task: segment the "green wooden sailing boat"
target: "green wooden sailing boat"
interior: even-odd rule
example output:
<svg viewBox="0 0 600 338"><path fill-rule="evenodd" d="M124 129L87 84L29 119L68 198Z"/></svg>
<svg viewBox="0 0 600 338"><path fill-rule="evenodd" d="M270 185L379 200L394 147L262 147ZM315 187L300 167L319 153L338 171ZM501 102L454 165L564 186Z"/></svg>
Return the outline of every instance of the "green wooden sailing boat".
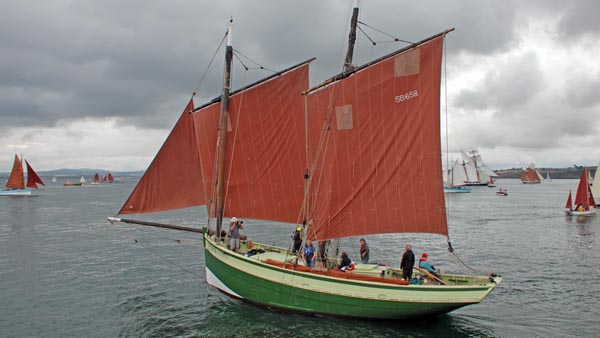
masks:
<svg viewBox="0 0 600 338"><path fill-rule="evenodd" d="M381 233L427 233L448 236L442 177L439 116L441 67L445 31L359 67L351 65L358 11L356 2L351 23L350 45L343 72L320 85L310 88L308 78L310 59L235 92L229 92L232 52L231 25L228 33L223 93L220 97L198 108L190 101L168 138L118 214L132 214L161 211L200 205L207 205L210 225L202 230L168 225L148 224L203 233L207 283L232 296L268 308L309 314L363 318L402 318L445 313L464 306L481 302L502 280L499 276L475 276L442 274L439 281L413 285L401 279L402 270L375 264L359 264L349 273L334 269L337 257L326 258L321 268L302 267L290 249L261 244L256 238L242 240L239 252L230 250L223 220L234 216L257 220L278 221L291 229L302 226L307 239L324 243L340 238ZM109 220L143 224L148 223L112 217Z"/></svg>

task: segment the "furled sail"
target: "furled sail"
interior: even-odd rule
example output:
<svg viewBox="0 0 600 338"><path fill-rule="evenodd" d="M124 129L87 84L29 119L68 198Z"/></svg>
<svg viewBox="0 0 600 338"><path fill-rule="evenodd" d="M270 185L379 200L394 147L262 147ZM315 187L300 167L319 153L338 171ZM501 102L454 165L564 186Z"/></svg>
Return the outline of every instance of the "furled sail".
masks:
<svg viewBox="0 0 600 338"><path fill-rule="evenodd" d="M27 168L27 182L26 187L37 189L37 184L41 184L41 185L45 186L44 182L41 179L33 169L26 159L25 161Z"/></svg>
<svg viewBox="0 0 600 338"><path fill-rule="evenodd" d="M184 208L206 204L204 186L202 179L196 136L193 121L193 103L191 99L175 126L154 159L121 209L118 214L132 214L154 212Z"/></svg>
<svg viewBox="0 0 600 338"><path fill-rule="evenodd" d="M315 88L308 94L310 146L312 168L310 204L312 226L308 233L310 238L319 240L378 233L423 232L447 235L447 229L442 178L440 139L440 76L444 33L391 54L353 72L329 81L327 85Z"/></svg>
<svg viewBox="0 0 600 338"><path fill-rule="evenodd" d="M6 184L6 188L11 189L24 189L25 187L24 179L24 175L22 163L18 156L15 154L15 159L13 165L12 171Z"/></svg>
<svg viewBox="0 0 600 338"><path fill-rule="evenodd" d="M225 176L226 187L224 209L224 217L234 216L247 218L273 220L294 223L298 221L304 193L304 175L306 168L305 144L304 99L301 93L308 89L308 61L300 64L230 95L228 133ZM220 107L220 100L216 99L211 103L198 109L193 113L203 174L210 182L214 176L217 135Z"/></svg>

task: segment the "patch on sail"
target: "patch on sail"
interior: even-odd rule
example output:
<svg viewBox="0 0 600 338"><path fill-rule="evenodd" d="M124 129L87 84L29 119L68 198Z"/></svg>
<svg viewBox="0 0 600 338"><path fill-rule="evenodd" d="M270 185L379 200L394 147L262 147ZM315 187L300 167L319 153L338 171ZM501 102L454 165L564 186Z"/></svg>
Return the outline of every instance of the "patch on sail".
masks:
<svg viewBox="0 0 600 338"><path fill-rule="evenodd" d="M420 70L420 49L416 48L406 53L400 55L395 58L395 77L399 77L413 75L418 74Z"/></svg>
<svg viewBox="0 0 600 338"><path fill-rule="evenodd" d="M346 105L342 106L335 107L336 114L337 130L349 130L353 129L352 106L353 105Z"/></svg>

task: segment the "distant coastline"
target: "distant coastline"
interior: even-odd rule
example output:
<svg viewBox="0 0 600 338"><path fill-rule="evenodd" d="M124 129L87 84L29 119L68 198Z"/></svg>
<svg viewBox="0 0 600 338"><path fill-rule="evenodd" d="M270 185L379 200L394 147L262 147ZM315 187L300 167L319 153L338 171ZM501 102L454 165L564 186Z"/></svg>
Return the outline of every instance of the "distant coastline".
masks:
<svg viewBox="0 0 600 338"><path fill-rule="evenodd" d="M102 169L91 169L87 168L77 169L60 169L48 171L40 171L37 173L41 176L72 177L77 176L91 177L96 173L98 173L102 176L110 172L116 177L140 177L144 174L144 170L136 171L113 171ZM537 168L544 177L549 173L552 179L579 179L584 166L572 166L574 167L562 168ZM511 168L509 169L494 170L500 178L520 178L521 168ZM592 177L595 175L596 167L592 166L593 167L587 167ZM9 172L0 172L0 177L8 178Z"/></svg>
<svg viewBox="0 0 600 338"><path fill-rule="evenodd" d="M90 177L97 173L101 176L107 175L110 171L114 177L141 177L144 173L144 171L114 171L103 169L92 169L88 168L72 169L63 168L63 169L52 170L48 171L37 171L38 175L45 177L51 176L50 177L54 176L58 178L63 177L70 177L79 176ZM0 177L9 177L9 172L0 172Z"/></svg>
<svg viewBox="0 0 600 338"><path fill-rule="evenodd" d="M545 178L549 172L551 179L579 179L584 166L572 166L574 167L562 168L536 168ZM509 169L494 170L500 178L520 178L522 168L513 168ZM588 169L593 178L596 170L596 166L589 167L588 165Z"/></svg>

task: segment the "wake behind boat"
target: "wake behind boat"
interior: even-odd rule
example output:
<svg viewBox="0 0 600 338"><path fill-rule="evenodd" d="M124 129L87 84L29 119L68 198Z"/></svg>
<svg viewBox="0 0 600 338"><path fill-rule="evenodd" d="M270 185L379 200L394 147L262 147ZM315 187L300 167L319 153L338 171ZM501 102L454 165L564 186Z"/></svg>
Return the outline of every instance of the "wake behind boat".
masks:
<svg viewBox="0 0 600 338"><path fill-rule="evenodd" d="M222 95L197 109L191 99L169 136L118 214L137 214L206 205L209 217L207 228L201 229L144 222L113 217L108 220L203 233L207 282L227 294L261 306L306 314L381 319L390 319L439 314L480 302L502 281L502 277L442 274L439 279L428 284L408 284L399 269L371 264L358 264L353 272L342 272L334 268L341 260L331 251L320 251L324 256L319 269L297 265L299 257L289 249L255 242L249 239L241 240L239 250L230 249L231 240L223 218L232 216L288 223L284 227L301 228L305 234L300 252L309 240L320 242L325 249L334 239L380 233L431 233L448 237L448 231L441 173L439 103L443 42L448 30L359 67L351 65L358 14L358 3L355 3L351 23L350 43L343 73L308 90L308 60L230 94L230 73L233 51L230 25L227 32L226 62ZM427 201L415 199L404 191L420 191ZM388 83L393 92L383 92L379 83Z"/></svg>
<svg viewBox="0 0 600 338"><path fill-rule="evenodd" d="M27 168L27 182L25 182L25 175L22 162L18 155L15 155L12 171L6 184L6 188L0 190L0 196L28 196L32 195L32 189L39 189L38 184L45 186L45 185L41 179L33 169L26 159L24 160Z"/></svg>

